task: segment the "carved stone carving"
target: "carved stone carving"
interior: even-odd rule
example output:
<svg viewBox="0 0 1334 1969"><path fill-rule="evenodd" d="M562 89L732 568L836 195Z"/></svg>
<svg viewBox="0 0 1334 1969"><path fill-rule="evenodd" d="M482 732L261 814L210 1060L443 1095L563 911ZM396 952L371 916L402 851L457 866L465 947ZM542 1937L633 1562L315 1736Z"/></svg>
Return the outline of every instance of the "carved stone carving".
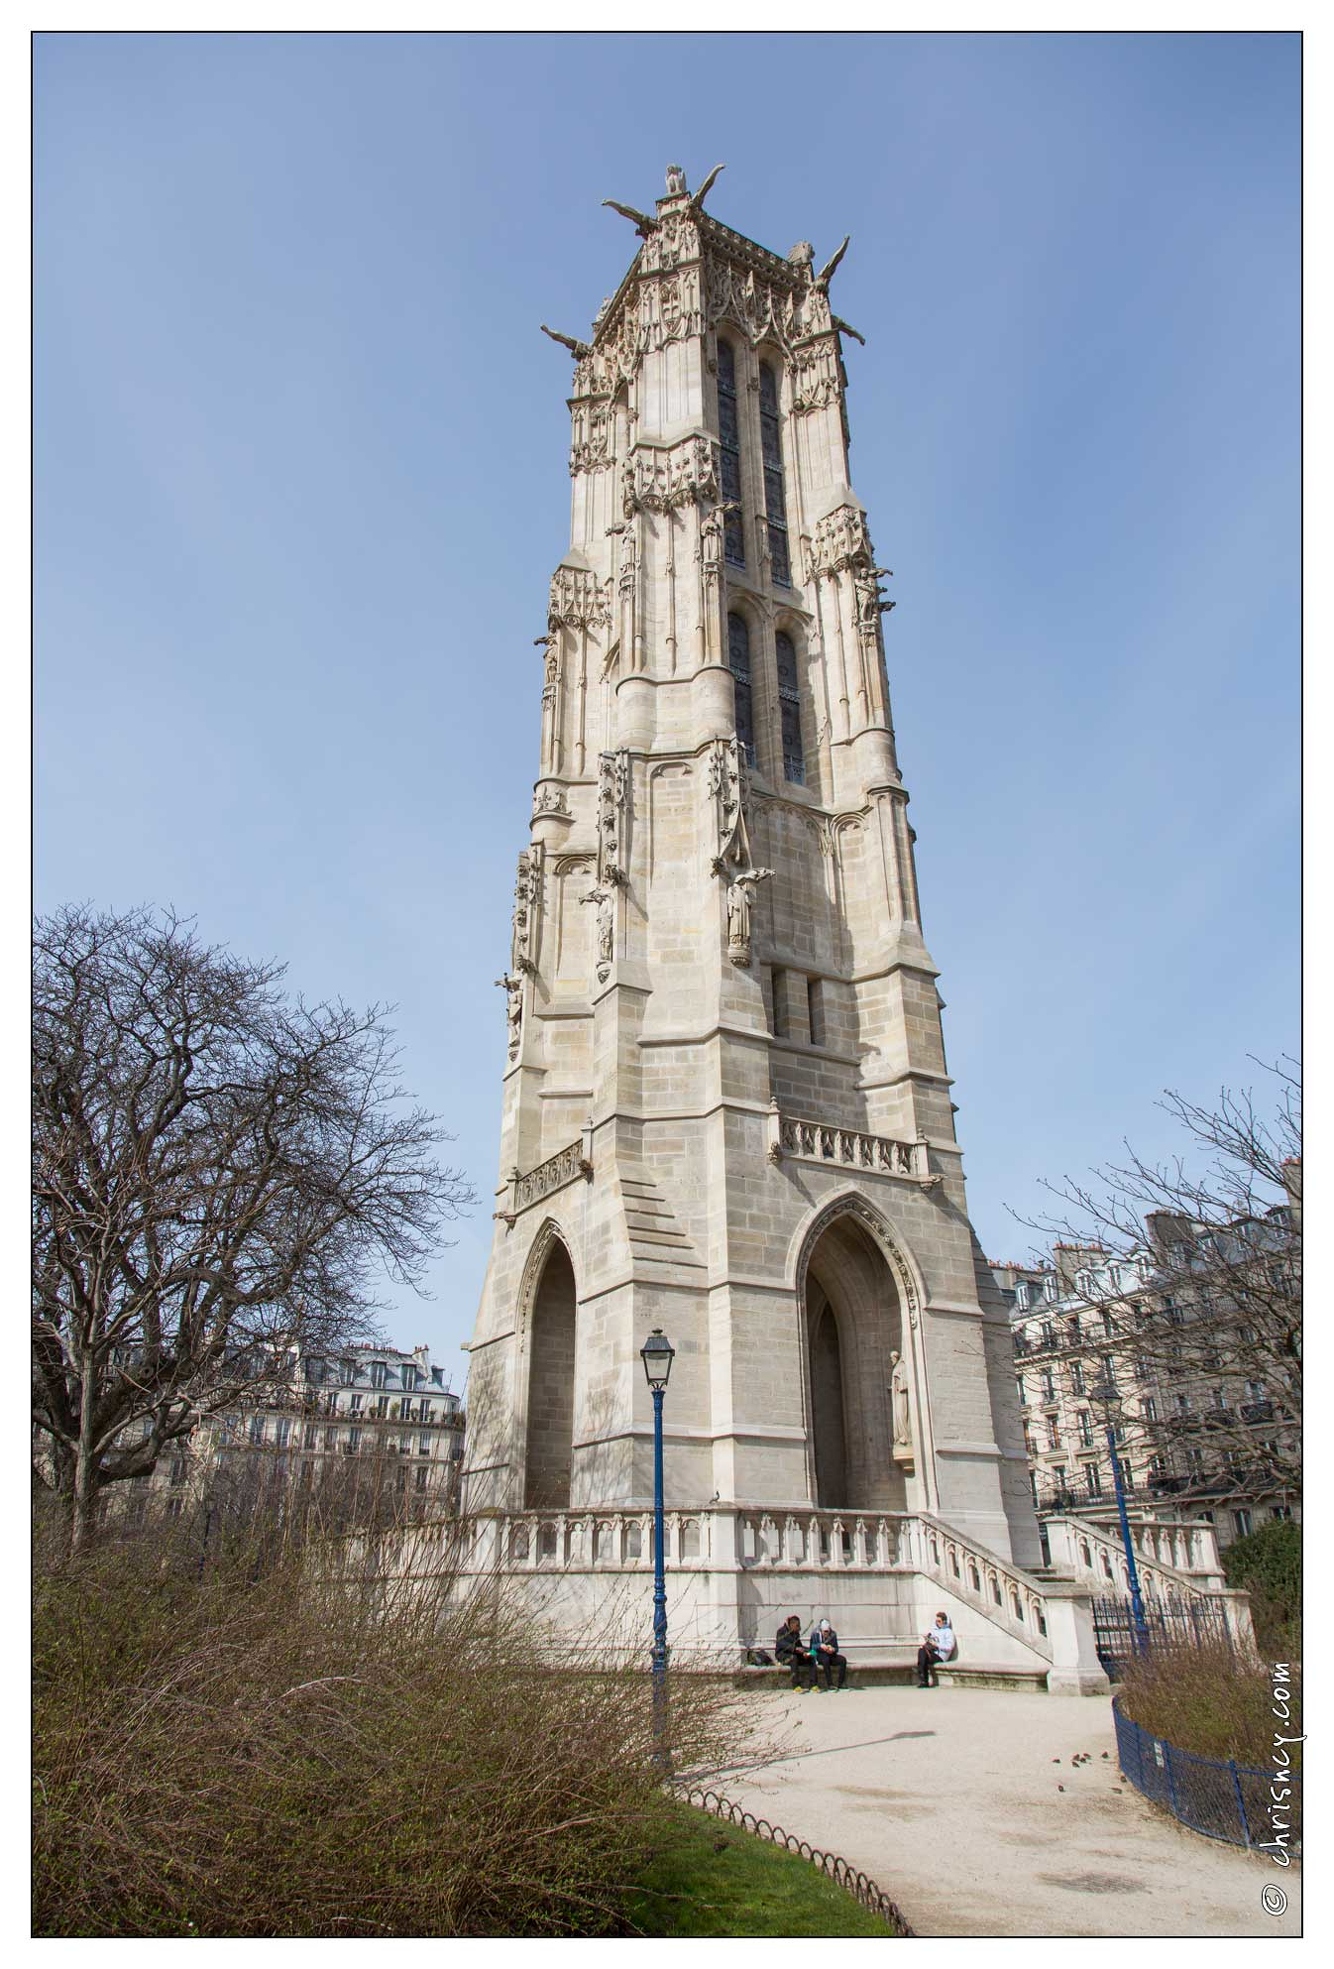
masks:
<svg viewBox="0 0 1334 1969"><path fill-rule="evenodd" d="M531 973L537 969L537 943L541 917L545 848L539 841L519 855L514 902L511 969L517 973Z"/></svg>
<svg viewBox="0 0 1334 1969"><path fill-rule="evenodd" d="M840 400L844 380L836 337L832 333L793 348L790 363L792 382L792 408L795 413L804 413L825 407Z"/></svg>
<svg viewBox="0 0 1334 1969"><path fill-rule="evenodd" d="M734 964L743 967L748 966L751 960L751 940L753 892L760 882L770 879L773 873L772 869L751 867L737 870L729 880L726 898L729 960Z"/></svg>
<svg viewBox="0 0 1334 1969"><path fill-rule="evenodd" d="M744 758L737 738L714 738L710 751L708 784L715 806L718 846L712 865L715 873L723 873L729 863L744 865L750 859L746 816L748 791Z"/></svg>
<svg viewBox="0 0 1334 1969"><path fill-rule="evenodd" d="M640 510L660 512L679 508L694 502L703 504L716 500L718 488L718 459L716 447L704 436L693 436L669 449L645 446L637 447L622 467L622 510L627 520Z"/></svg>
<svg viewBox="0 0 1334 1969"><path fill-rule="evenodd" d="M865 514L857 508L844 504L822 518L815 525L809 552L809 578L849 569L868 569L874 564L874 553L866 526Z"/></svg>
<svg viewBox="0 0 1334 1969"><path fill-rule="evenodd" d="M598 980L604 983L609 975L614 958L614 924L615 886L602 887L599 883L581 899L581 903L590 903L596 906L595 940L596 944L596 969Z"/></svg>
<svg viewBox="0 0 1334 1969"><path fill-rule="evenodd" d="M629 752L623 748L617 751L600 753L599 758L597 808L598 853L596 879L613 887L624 884L627 878L623 865L622 821L626 811L630 782Z"/></svg>
<svg viewBox="0 0 1334 1969"><path fill-rule="evenodd" d="M909 1386L906 1365L898 1351L890 1354L891 1376L889 1391L892 1428L892 1453L894 1461L912 1466L914 1459L914 1453Z"/></svg>
<svg viewBox="0 0 1334 1969"><path fill-rule="evenodd" d="M598 469L611 461L614 420L610 398L603 396L571 399L572 435L569 468L572 476L582 471Z"/></svg>
<svg viewBox="0 0 1334 1969"><path fill-rule="evenodd" d="M518 1056L522 1035L523 1007L523 977L521 973L508 973L493 982L506 991L506 1009L508 1024L508 1057L512 1061Z"/></svg>
<svg viewBox="0 0 1334 1969"><path fill-rule="evenodd" d="M607 586L594 571L561 565L552 577L549 596L548 629L553 632L563 628L598 628L609 624L611 616Z"/></svg>
<svg viewBox="0 0 1334 1969"><path fill-rule="evenodd" d="M537 818L544 815L553 815L565 818L570 817L570 810L564 788L547 784L535 789L533 808L533 817Z"/></svg>

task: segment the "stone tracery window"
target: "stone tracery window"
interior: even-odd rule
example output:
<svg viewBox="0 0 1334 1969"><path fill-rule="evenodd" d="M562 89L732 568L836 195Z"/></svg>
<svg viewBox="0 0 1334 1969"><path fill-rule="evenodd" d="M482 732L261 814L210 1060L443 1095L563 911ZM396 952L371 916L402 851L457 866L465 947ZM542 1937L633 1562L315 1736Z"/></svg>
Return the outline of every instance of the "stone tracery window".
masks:
<svg viewBox="0 0 1334 1969"><path fill-rule="evenodd" d="M759 366L761 448L767 533L772 576L775 582L790 586L791 580L786 518L777 381L772 366L766 362Z"/></svg>
<svg viewBox="0 0 1334 1969"><path fill-rule="evenodd" d="M780 630L775 636L775 647L782 739L783 770L786 779L799 784L805 784L804 757L801 730L800 705L796 653L792 638Z"/></svg>
<svg viewBox="0 0 1334 1969"><path fill-rule="evenodd" d="M734 683L735 722L737 738L749 766L754 767L756 763L754 735L753 702L749 629L744 616L731 612L728 616L728 664Z"/></svg>
<svg viewBox="0 0 1334 1969"><path fill-rule="evenodd" d="M720 339L717 346L717 367L721 469L720 486L723 502L736 506L736 510L726 513L724 519L724 552L726 561L738 566L745 566L744 528L741 510L742 488L739 419L736 386L735 353L730 343Z"/></svg>

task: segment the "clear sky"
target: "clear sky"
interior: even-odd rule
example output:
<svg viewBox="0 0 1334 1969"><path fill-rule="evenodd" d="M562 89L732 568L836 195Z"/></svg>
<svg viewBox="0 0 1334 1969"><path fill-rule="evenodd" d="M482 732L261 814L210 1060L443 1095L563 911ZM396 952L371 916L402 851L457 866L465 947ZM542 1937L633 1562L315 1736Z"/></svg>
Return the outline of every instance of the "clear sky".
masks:
<svg viewBox="0 0 1334 1969"><path fill-rule="evenodd" d="M709 209L780 253L805 236L823 259L851 232L835 306L869 341L848 349L853 476L898 605L885 630L900 758L913 801L926 936L938 964L972 1215L992 1257L1027 1253L1039 1182L1114 1156L1124 1136L1152 1155L1177 1145L1155 1098L1265 1081L1247 1057L1297 1051L1300 45L1294 35L40 35L36 58L36 860L38 905L169 903L242 953L288 959L294 988L395 1004L407 1084L447 1122L481 1201L431 1275L431 1303L398 1295L387 1324L400 1343L430 1340L459 1385L492 1226L511 895L536 769L546 584L568 538L568 358L537 325L583 334L637 244L603 197L649 208L669 159L698 179L725 160Z"/></svg>

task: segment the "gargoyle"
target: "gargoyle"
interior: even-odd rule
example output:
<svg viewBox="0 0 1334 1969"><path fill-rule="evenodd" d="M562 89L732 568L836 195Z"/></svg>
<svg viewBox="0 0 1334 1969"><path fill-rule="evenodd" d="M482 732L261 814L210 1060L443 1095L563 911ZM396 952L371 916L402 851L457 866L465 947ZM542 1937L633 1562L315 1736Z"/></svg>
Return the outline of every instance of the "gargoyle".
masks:
<svg viewBox="0 0 1334 1969"><path fill-rule="evenodd" d="M541 331L551 339L569 349L577 359L583 359L592 353L591 346L577 339L551 329L545 324L540 324Z"/></svg>

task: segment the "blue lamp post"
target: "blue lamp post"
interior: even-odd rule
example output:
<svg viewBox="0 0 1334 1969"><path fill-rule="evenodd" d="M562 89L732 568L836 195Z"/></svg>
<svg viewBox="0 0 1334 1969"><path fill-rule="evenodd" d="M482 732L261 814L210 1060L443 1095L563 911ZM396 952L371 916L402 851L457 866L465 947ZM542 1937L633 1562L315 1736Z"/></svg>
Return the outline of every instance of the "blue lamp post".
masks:
<svg viewBox="0 0 1334 1969"><path fill-rule="evenodd" d="M1117 1420L1121 1405L1121 1398L1109 1374L1089 1391L1089 1399L1099 1408L1107 1434L1113 1480L1130 1592L1135 1652L1142 1655L1148 1651L1148 1631L1134 1548L1129 1525L1123 1477L1116 1446Z"/></svg>
<svg viewBox="0 0 1334 1969"><path fill-rule="evenodd" d="M667 1637L664 1546L663 1402L675 1351L660 1329L654 1329L640 1351L654 1406L654 1566L652 1674L654 1727L658 1762L665 1765Z"/></svg>

